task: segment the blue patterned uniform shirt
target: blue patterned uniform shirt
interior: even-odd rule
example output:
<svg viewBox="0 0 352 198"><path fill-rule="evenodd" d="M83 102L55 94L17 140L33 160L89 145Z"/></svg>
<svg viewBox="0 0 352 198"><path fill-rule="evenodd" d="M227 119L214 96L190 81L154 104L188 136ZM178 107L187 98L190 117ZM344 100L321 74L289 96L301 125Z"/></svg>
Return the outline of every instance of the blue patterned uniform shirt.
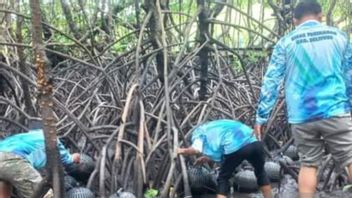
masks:
<svg viewBox="0 0 352 198"><path fill-rule="evenodd" d="M275 47L266 73L264 78L260 96L256 119L256 124L262 124L266 123L279 94L279 85L284 82L285 99L287 105L288 119L289 123L295 124L332 117L350 112L351 87L352 73L352 50L347 35L343 32L333 27L323 25L317 21L311 20L302 24L280 40Z"/></svg>
<svg viewBox="0 0 352 198"><path fill-rule="evenodd" d="M196 147L203 154L207 156L211 159L218 162L222 161L223 155L230 154L253 142L257 141L256 137L253 134L251 128L240 122L232 120L217 120L215 121L211 121L201 125L194 129L192 136L192 147ZM200 144L201 148L199 148Z"/></svg>
<svg viewBox="0 0 352 198"><path fill-rule="evenodd" d="M40 169L44 167L46 163L45 142L44 135L42 130L32 130L27 133L23 133L14 135L6 138L0 141L0 152L8 152L16 154L24 158L36 169ZM71 154L65 148L63 144L58 140L58 147L60 155L61 161L66 165L73 163L73 159Z"/></svg>

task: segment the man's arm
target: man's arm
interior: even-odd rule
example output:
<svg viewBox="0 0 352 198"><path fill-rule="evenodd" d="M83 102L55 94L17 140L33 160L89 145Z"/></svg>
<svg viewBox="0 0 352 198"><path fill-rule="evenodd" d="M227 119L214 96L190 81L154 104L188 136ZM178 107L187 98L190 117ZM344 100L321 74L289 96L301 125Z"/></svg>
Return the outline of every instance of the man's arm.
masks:
<svg viewBox="0 0 352 198"><path fill-rule="evenodd" d="M285 76L286 64L285 50L282 44L282 39L274 48L268 68L264 77L263 84L261 90L257 112L256 117L256 125L254 129L258 139L261 139L261 126L266 123L269 117L274 105L275 104L279 94L279 86L282 82Z"/></svg>
<svg viewBox="0 0 352 198"><path fill-rule="evenodd" d="M201 153L203 149L203 142L201 138L196 138L198 139L195 139L191 147L185 148L178 148L177 150L177 154L186 155L196 155Z"/></svg>
<svg viewBox="0 0 352 198"><path fill-rule="evenodd" d="M58 139L58 146L60 157L61 160L64 165L69 165L73 163L74 163L74 161L73 157L60 141Z"/></svg>
<svg viewBox="0 0 352 198"><path fill-rule="evenodd" d="M177 150L177 154L186 155L196 155L201 153L198 151L198 150L191 147L187 147L189 148L178 148Z"/></svg>
<svg viewBox="0 0 352 198"><path fill-rule="evenodd" d="M344 55L343 67L343 71L345 79L346 87L346 92L350 102L351 107L352 105L352 45L349 41L347 38L347 41L348 42Z"/></svg>

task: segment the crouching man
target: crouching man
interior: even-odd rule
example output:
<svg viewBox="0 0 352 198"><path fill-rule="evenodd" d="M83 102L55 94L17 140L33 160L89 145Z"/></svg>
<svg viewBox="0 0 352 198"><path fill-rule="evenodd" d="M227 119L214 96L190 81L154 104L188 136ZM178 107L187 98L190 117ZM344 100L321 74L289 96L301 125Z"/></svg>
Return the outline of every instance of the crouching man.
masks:
<svg viewBox="0 0 352 198"><path fill-rule="evenodd" d="M44 168L46 164L45 141L43 132L40 128L36 130L32 130L27 133L23 133L11 136L5 139L0 141L0 180L9 182L17 191L21 197L30 198L41 181L43 179L37 170ZM80 162L80 154L76 153L71 155L66 149L62 143L58 139L58 147L61 160L64 165L67 165Z"/></svg>
<svg viewBox="0 0 352 198"><path fill-rule="evenodd" d="M229 120L219 120L215 121L212 121L199 126L192 132L192 143L191 147L185 148L178 148L178 154L187 155L194 155L201 154L205 155L197 159L197 163L203 163L211 160L221 163L219 175L217 181L218 181L217 192L217 198L226 198L230 191L230 184L229 180L238 165L240 165L243 160L246 160L251 163L255 170L254 171L257 178L257 182L264 197L265 198L272 198L272 192L269 179L264 169L265 157L263 145L256 138L253 134L253 130L249 127L237 121Z"/></svg>

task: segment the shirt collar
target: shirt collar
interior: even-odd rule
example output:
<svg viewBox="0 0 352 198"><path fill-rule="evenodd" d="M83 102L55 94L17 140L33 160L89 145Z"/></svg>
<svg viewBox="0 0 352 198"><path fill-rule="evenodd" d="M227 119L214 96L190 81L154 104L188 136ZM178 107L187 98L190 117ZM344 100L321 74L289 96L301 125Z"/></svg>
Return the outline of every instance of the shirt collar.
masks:
<svg viewBox="0 0 352 198"><path fill-rule="evenodd" d="M308 20L296 27L297 28L305 27L314 26L321 24L319 21L315 20L311 19L313 20Z"/></svg>

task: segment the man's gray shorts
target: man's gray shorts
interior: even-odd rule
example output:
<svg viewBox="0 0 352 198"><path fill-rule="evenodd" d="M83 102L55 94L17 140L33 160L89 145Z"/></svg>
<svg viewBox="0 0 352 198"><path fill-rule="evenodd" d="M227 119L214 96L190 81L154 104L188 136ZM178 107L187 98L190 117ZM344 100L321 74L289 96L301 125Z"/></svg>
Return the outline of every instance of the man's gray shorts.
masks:
<svg viewBox="0 0 352 198"><path fill-rule="evenodd" d="M332 155L332 156L342 168L343 168L352 163L352 122L350 114L316 121L299 124L292 124L292 133L300 155L301 162L303 166L313 166L318 167L324 154L325 145Z"/></svg>

